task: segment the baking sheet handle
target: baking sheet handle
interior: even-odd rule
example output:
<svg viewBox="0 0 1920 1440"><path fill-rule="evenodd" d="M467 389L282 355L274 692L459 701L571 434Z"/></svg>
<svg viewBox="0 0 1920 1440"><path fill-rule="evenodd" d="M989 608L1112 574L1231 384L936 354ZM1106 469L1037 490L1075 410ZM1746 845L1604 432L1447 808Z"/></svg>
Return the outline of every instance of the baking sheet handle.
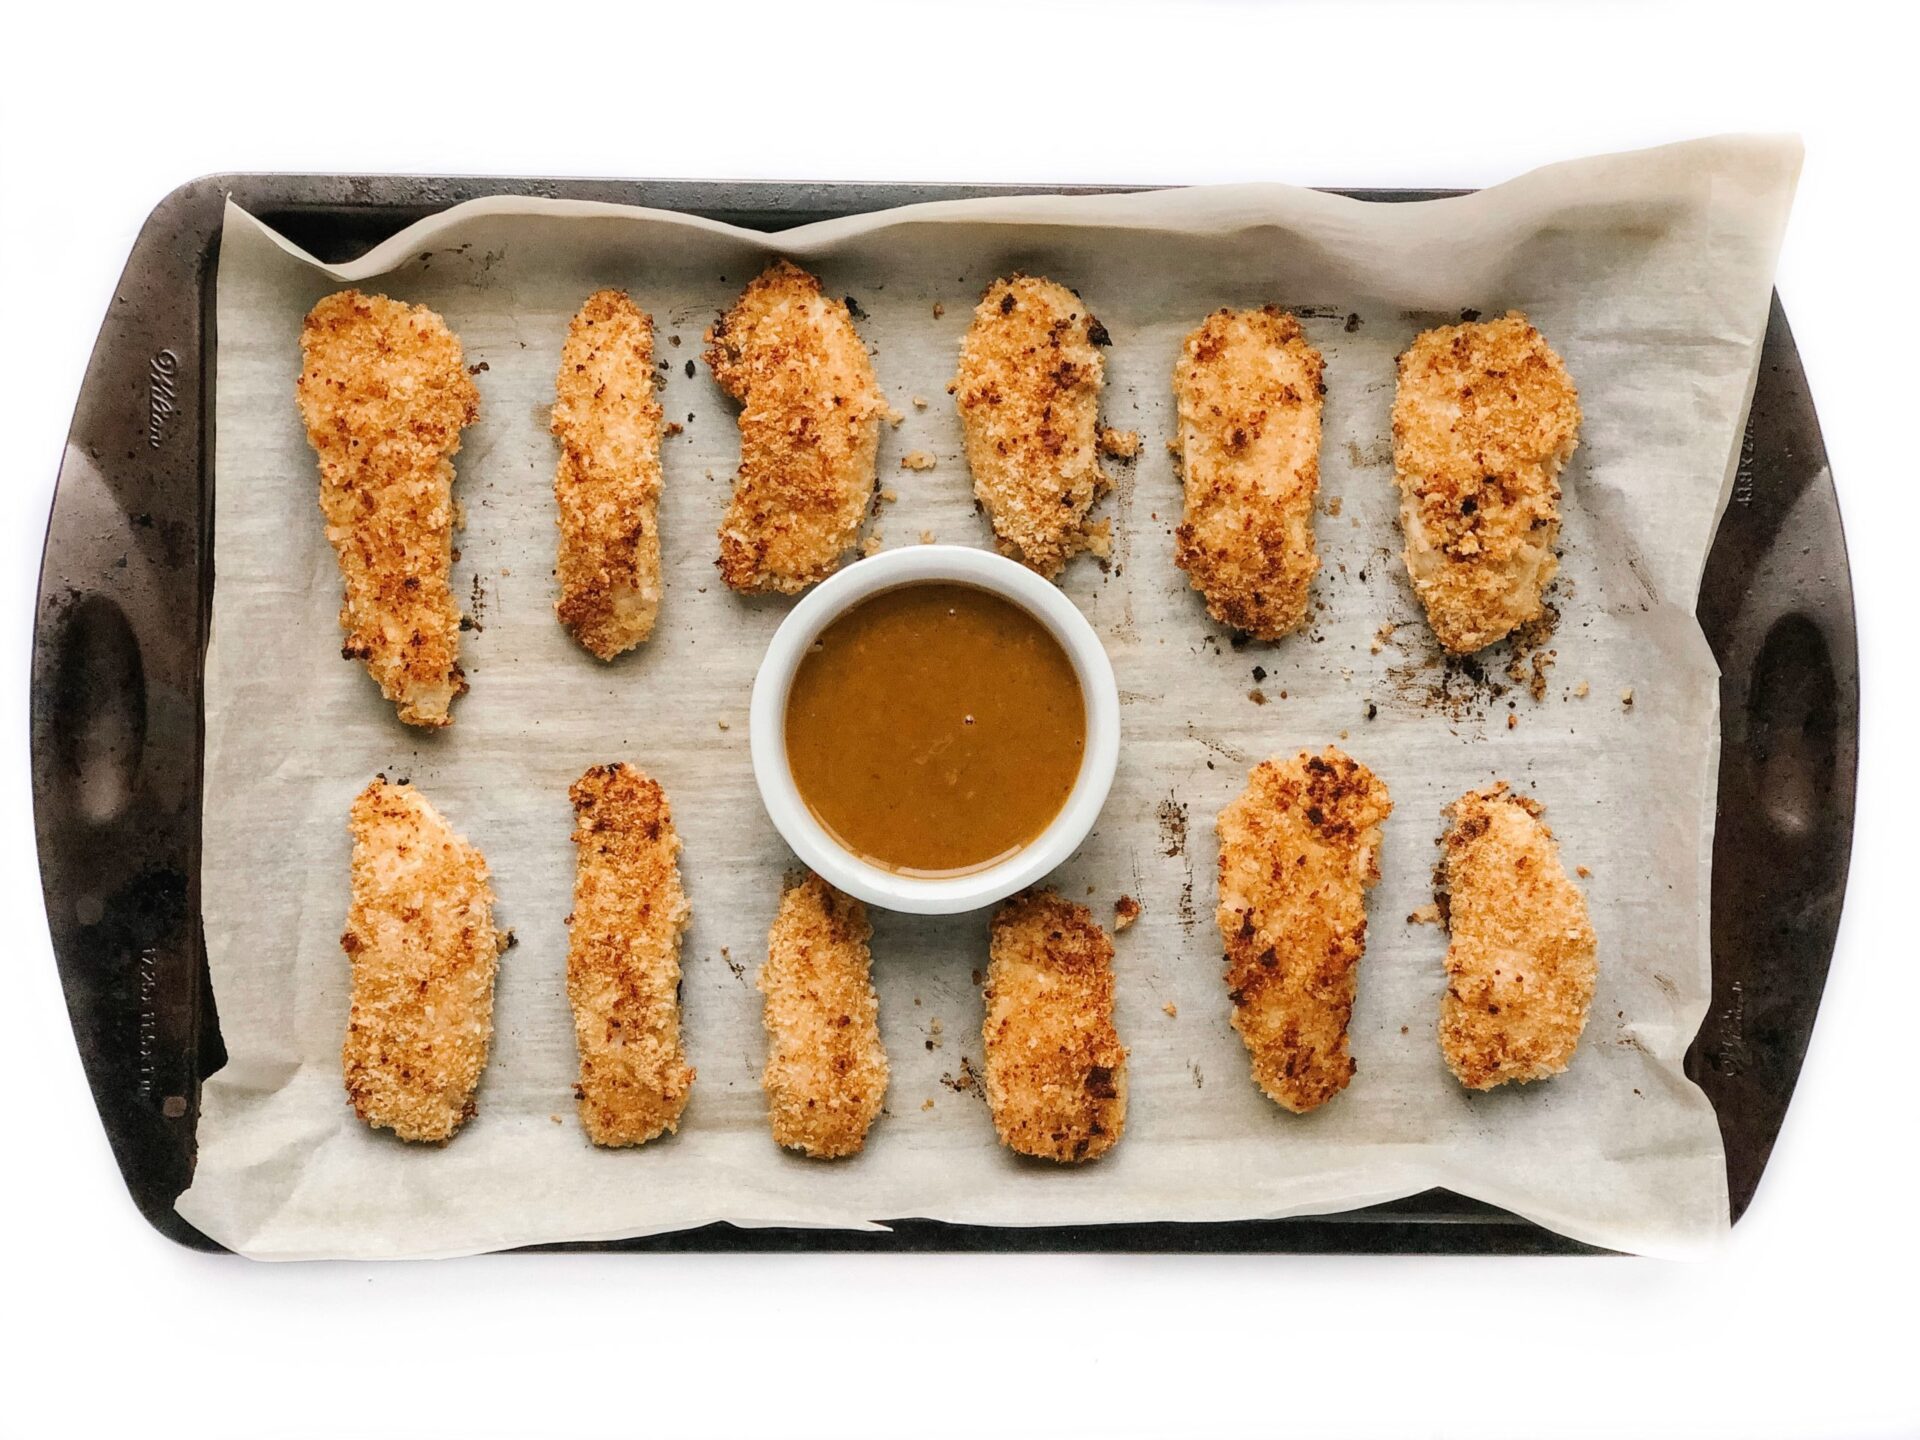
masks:
<svg viewBox="0 0 1920 1440"><path fill-rule="evenodd" d="M95 345L57 482L42 564L32 659L32 766L38 847L52 941L81 1056L107 1133L136 1203L157 1229L186 1244L210 1245L172 1211L172 1200L191 1175L200 1080L223 1062L198 923L201 662L206 630L201 572L211 559L201 500L210 469L212 320L204 278L221 197L217 185L202 181L175 192L153 212L139 236Z"/></svg>

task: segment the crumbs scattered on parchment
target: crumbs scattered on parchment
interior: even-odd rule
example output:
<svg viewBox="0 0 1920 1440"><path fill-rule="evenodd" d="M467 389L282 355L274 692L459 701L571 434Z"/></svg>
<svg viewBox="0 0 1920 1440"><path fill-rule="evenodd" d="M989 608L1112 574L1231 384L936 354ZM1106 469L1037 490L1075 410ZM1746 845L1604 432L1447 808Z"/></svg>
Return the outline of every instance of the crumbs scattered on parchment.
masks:
<svg viewBox="0 0 1920 1440"><path fill-rule="evenodd" d="M1375 633L1370 646L1370 653L1379 654L1387 643L1391 642L1398 627L1396 622L1389 621L1383 624Z"/></svg>
<svg viewBox="0 0 1920 1440"><path fill-rule="evenodd" d="M663 428L663 438L672 438L684 432L684 426L679 422L667 422Z"/></svg>
<svg viewBox="0 0 1920 1440"><path fill-rule="evenodd" d="M943 1025L939 1017L934 1017L930 1020L928 1037L925 1043L925 1049L929 1052L939 1049L943 1042Z"/></svg>
<svg viewBox="0 0 1920 1440"><path fill-rule="evenodd" d="M973 1071L969 1057L963 1055L960 1068L957 1074L950 1072L942 1075L940 1084L956 1093L966 1094L970 1093L985 1099L984 1088L977 1073Z"/></svg>
<svg viewBox="0 0 1920 1440"><path fill-rule="evenodd" d="M1324 513L1330 517L1337 518L1342 514L1343 506L1343 496L1334 495L1326 498L1323 504Z"/></svg>
<svg viewBox="0 0 1920 1440"><path fill-rule="evenodd" d="M935 1107L935 1102L933 1098L929 1097L924 1100L921 1107L922 1111L932 1111Z"/></svg>
<svg viewBox="0 0 1920 1440"><path fill-rule="evenodd" d="M549 1118L550 1122L558 1126L563 1123L561 1116L556 1113L550 1113Z"/></svg>
<svg viewBox="0 0 1920 1440"><path fill-rule="evenodd" d="M934 531L930 529L924 529L919 536L919 543L924 545L936 543L936 536Z"/></svg>
<svg viewBox="0 0 1920 1440"><path fill-rule="evenodd" d="M1170 1018L1177 1018L1178 1012L1178 1006L1173 1002L1169 1001L1162 1005L1163 1012Z"/></svg>
<svg viewBox="0 0 1920 1440"><path fill-rule="evenodd" d="M727 732L730 728L730 723L727 719L721 718L716 721L719 730Z"/></svg>
<svg viewBox="0 0 1920 1440"><path fill-rule="evenodd" d="M1576 875L1582 879L1586 879L1591 878L1592 871L1586 865L1580 865L1576 867Z"/></svg>
<svg viewBox="0 0 1920 1440"><path fill-rule="evenodd" d="M1590 685L1588 681L1582 680L1573 687L1572 694L1576 699L1586 699L1590 693Z"/></svg>
<svg viewBox="0 0 1920 1440"><path fill-rule="evenodd" d="M1634 691L1632 687L1624 687L1620 693L1621 704L1624 709L1630 709L1634 703Z"/></svg>
<svg viewBox="0 0 1920 1440"><path fill-rule="evenodd" d="M913 407L917 409L924 409L928 407L929 402L926 396L917 394L912 396L910 402Z"/></svg>
<svg viewBox="0 0 1920 1440"><path fill-rule="evenodd" d="M1438 903L1429 902L1412 911L1407 917L1407 924L1435 925L1440 924L1443 918Z"/></svg>
<svg viewBox="0 0 1920 1440"><path fill-rule="evenodd" d="M1136 922L1142 912L1142 905L1130 895L1122 895L1114 902L1114 928L1116 932L1123 931Z"/></svg>
<svg viewBox="0 0 1920 1440"><path fill-rule="evenodd" d="M923 450L915 450L907 453L900 458L900 465L903 470L922 472L934 469L936 465L936 457L930 452Z"/></svg>
<svg viewBox="0 0 1920 1440"><path fill-rule="evenodd" d="M1263 706L1268 703L1268 698L1262 689L1256 687L1247 691L1247 698L1257 706Z"/></svg>
<svg viewBox="0 0 1920 1440"><path fill-rule="evenodd" d="M903 413L889 406L882 417L890 426L897 427L902 423L905 417Z"/></svg>
<svg viewBox="0 0 1920 1440"><path fill-rule="evenodd" d="M932 316L937 320L945 314L944 305L940 302L935 301L932 306Z"/></svg>
<svg viewBox="0 0 1920 1440"><path fill-rule="evenodd" d="M870 557L880 552L884 547L884 540L880 532L876 531L866 537L861 547L862 556Z"/></svg>
<svg viewBox="0 0 1920 1440"><path fill-rule="evenodd" d="M743 965L733 959L727 947L721 947L720 954L722 959L736 980L745 983L745 970Z"/></svg>
<svg viewBox="0 0 1920 1440"><path fill-rule="evenodd" d="M1127 431L1108 427L1101 430L1098 439L1098 447L1103 454L1117 459L1132 460L1138 456L1141 446L1140 434L1136 431Z"/></svg>

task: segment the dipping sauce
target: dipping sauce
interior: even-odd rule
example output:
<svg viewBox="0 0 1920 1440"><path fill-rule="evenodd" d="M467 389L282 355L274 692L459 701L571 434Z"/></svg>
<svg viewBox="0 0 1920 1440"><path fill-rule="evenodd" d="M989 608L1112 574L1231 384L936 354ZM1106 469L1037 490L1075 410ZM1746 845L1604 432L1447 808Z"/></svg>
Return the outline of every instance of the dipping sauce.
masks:
<svg viewBox="0 0 1920 1440"><path fill-rule="evenodd" d="M880 592L848 610L828 625L795 671L784 718L788 765L801 797L818 822L847 850L891 872L923 876L955 875L982 869L1025 847L1045 830L1065 804L1079 773L1087 735L1083 696L1070 657L1043 623L1018 605L975 586L929 581Z"/></svg>

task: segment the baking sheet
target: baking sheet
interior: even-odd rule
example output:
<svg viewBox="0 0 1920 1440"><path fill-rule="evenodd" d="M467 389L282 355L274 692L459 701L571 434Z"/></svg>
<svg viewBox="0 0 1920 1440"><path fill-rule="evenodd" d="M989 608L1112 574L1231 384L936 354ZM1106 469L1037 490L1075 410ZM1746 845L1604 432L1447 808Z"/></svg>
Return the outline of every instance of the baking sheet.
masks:
<svg viewBox="0 0 1920 1440"><path fill-rule="evenodd" d="M1727 1228L1724 1164L1712 1109L1679 1067L1706 1005L1708 880L1717 735L1715 668L1691 611L1705 553L1731 478L1800 148L1788 140L1724 139L1556 166L1470 198L1371 205L1279 186L951 202L761 236L700 220L611 206L514 198L475 202L416 225L350 267L321 267L230 209L219 270L214 618L207 673L203 912L228 1064L204 1090L198 1168L180 1212L223 1244L260 1257L447 1255L550 1240L613 1238L705 1223L865 1226L906 1215L1000 1225L1257 1218L1343 1209L1446 1185L1592 1243L1659 1254L1698 1253ZM1133 1052L1128 1138L1097 1166L1062 1172L1003 1152L975 1087L986 917L875 916L876 979L894 1075L888 1110L860 1157L826 1167L776 1150L756 1077L764 1046L752 976L790 857L757 804L743 723L752 671L789 601L737 599L718 584L710 559L737 452L731 409L696 359L704 325L772 253L798 257L859 304L878 374L904 421L882 435L880 543L984 543L945 386L974 298L994 275L1022 267L1076 286L1110 330L1107 417L1146 442L1115 474L1113 563L1076 560L1064 584L1108 643L1125 701L1121 768L1101 826L1054 880L1105 917L1120 893L1140 898L1146 914L1118 939L1119 1025ZM338 660L338 579L292 394L304 310L343 280L438 308L479 365L482 413L457 461L468 519L455 579L477 622L463 651L473 686L447 733L406 732L358 666ZM1441 665L1398 562L1389 438L1394 356L1419 327L1524 307L1567 359L1587 412L1582 447L1569 468L1554 662L1540 701L1505 676L1505 646L1476 673ZM489 857L514 948L501 964L495 1049L473 1124L445 1150L414 1149L362 1128L344 1102L337 1059L349 977L336 941L347 904L346 804L378 769L412 778ZM1337 741L1385 778L1395 795L1353 1026L1354 1085L1313 1117L1284 1115L1253 1088L1218 972L1211 818L1261 756ZM1172 565L1171 367L1180 338L1210 307L1274 302L1296 309L1327 358L1319 613L1307 633L1272 646L1231 644ZM563 955L572 866L566 786L586 764L640 762L674 797L694 915L684 951L686 1045L700 1073L680 1134L632 1152L595 1152L575 1125ZM1569 865L1586 865L1602 970L1591 1023L1571 1071L1547 1084L1469 1096L1445 1072L1434 1039L1445 936L1404 919L1426 901L1442 805L1497 774L1545 801ZM625 285L657 318L666 415L685 429L665 443L667 598L645 651L603 668L552 621L550 386L568 316L600 284ZM916 448L937 455L931 473L899 469Z"/></svg>

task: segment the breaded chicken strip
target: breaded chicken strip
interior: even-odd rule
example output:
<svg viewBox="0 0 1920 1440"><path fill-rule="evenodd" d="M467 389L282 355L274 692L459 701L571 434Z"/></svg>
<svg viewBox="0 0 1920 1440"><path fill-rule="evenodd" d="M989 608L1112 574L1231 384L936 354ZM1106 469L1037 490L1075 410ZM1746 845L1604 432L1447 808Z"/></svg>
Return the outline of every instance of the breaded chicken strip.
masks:
<svg viewBox="0 0 1920 1440"><path fill-rule="evenodd" d="M1447 990L1443 1001L1438 1035L1445 1060L1464 1086L1484 1090L1510 1081L1529 1082L1566 1070L1586 1022L1595 987L1597 943L1583 895L1565 873L1552 833L1541 820L1542 807L1532 799L1510 793L1505 781L1464 795L1450 807L1437 890L1451 938L1446 958Z"/></svg>
<svg viewBox="0 0 1920 1440"><path fill-rule="evenodd" d="M579 643L602 660L610 660L646 640L654 627L662 592L658 508L661 489L662 410L654 395L653 321L624 291L605 289L590 296L570 324L557 377L550 427L563 449L554 480L559 534L557 615Z"/></svg>
<svg viewBox="0 0 1920 1440"><path fill-rule="evenodd" d="M1174 372L1186 514L1176 530L1175 564L1188 572L1215 619L1260 639L1275 640L1301 627L1307 615L1310 582L1318 567L1312 518L1319 482L1323 364L1295 317L1269 306L1259 311L1217 310L1186 338Z"/></svg>
<svg viewBox="0 0 1920 1440"><path fill-rule="evenodd" d="M864 905L812 875L785 893L768 938L768 957L756 981L765 998L763 1018L770 1042L762 1082L768 1096L773 1135L778 1144L816 1158L837 1158L858 1153L882 1107L889 1079L889 1063L878 1028L878 999L870 980L870 926Z"/></svg>
<svg viewBox="0 0 1920 1440"><path fill-rule="evenodd" d="M352 803L349 826L353 843L350 906L341 943L352 968L351 1000L342 1060L347 1093L359 1118L409 1141L445 1142L475 1113L474 1093L489 1053L497 960L506 942L492 922L493 896L484 859L416 790L378 777Z"/></svg>
<svg viewBox="0 0 1920 1440"><path fill-rule="evenodd" d="M576 880L568 950L568 992L574 1016L581 1075L576 1088L582 1125L594 1144L614 1147L640 1144L676 1127L696 1075L681 1049L679 997L681 937L692 916L676 864L680 843L662 787L635 767L622 763L591 767L569 790L575 813Z"/></svg>
<svg viewBox="0 0 1920 1440"><path fill-rule="evenodd" d="M1114 1028L1113 944L1087 908L1045 889L1014 897L992 919L990 961L985 987L984 1088L1000 1141L1018 1153L1066 1163L1095 1159L1120 1141L1127 1121L1127 1053Z"/></svg>
<svg viewBox="0 0 1920 1440"><path fill-rule="evenodd" d="M824 296L816 276L779 260L748 285L737 304L707 332L706 358L720 387L743 406L739 416L741 460L732 500L720 528L719 568L727 585L736 591L795 593L832 573L856 539L874 491L879 425L889 411L845 302Z"/></svg>
<svg viewBox="0 0 1920 1440"><path fill-rule="evenodd" d="M1226 948L1226 975L1235 1026L1251 1054L1254 1080L1269 1097L1295 1114L1312 1111L1346 1088L1356 1068L1348 1047L1348 1028L1356 994L1356 972L1366 944L1365 894L1378 881L1382 823L1393 810L1386 786L1367 768L1331 745L1318 755L1305 752L1290 760L1270 759L1252 769L1246 790L1218 814L1220 892L1216 919Z"/></svg>
<svg viewBox="0 0 1920 1440"><path fill-rule="evenodd" d="M302 335L303 369L296 387L309 441L319 459L321 505L343 577L343 657L360 659L407 724L429 727L450 725L452 700L468 688L458 661L459 611L451 590L452 535L456 524L451 457L460 449L462 429L478 417L478 394L463 362L462 346L440 317L429 309L349 290L324 298L307 314Z"/></svg>
<svg viewBox="0 0 1920 1440"><path fill-rule="evenodd" d="M950 387L960 412L975 492L992 523L1000 550L1047 578L1055 578L1069 559L1082 550L1107 553L1108 524L1088 525L1089 508L1110 485L1098 462L1098 409L1105 367L1098 347L1109 343L1106 331L1071 290L1050 281L1017 274L988 286L963 342L958 371Z"/></svg>
<svg viewBox="0 0 1920 1440"><path fill-rule="evenodd" d="M1425 331L1401 356L1392 426L1407 568L1436 635L1449 652L1467 654L1491 644L1542 613L1542 591L1556 573L1560 491L1557 476L1576 448L1581 418L1576 390L1559 356L1517 310L1498 320Z"/></svg>

